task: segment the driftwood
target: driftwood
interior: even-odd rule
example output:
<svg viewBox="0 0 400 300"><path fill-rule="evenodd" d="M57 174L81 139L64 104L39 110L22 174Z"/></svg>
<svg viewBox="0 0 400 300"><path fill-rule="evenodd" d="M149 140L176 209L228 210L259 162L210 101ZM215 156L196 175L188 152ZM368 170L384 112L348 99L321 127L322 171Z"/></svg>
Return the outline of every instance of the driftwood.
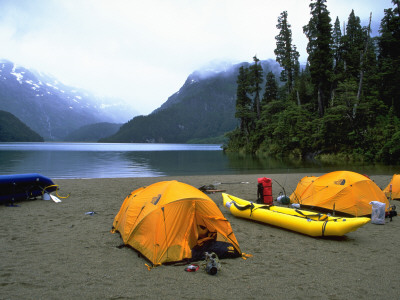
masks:
<svg viewBox="0 0 400 300"><path fill-rule="evenodd" d="M206 193L210 194L213 193L220 192L224 192L227 190L217 189L216 189L214 185L204 185L198 188L198 189L203 192Z"/></svg>

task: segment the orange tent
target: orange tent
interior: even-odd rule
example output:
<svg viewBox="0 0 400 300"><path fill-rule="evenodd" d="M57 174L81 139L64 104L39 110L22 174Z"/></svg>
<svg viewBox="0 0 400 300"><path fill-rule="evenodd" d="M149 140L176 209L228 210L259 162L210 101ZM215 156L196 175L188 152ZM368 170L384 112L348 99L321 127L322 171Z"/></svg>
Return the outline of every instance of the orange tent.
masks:
<svg viewBox="0 0 400 300"><path fill-rule="evenodd" d="M290 198L290 202L293 203L299 203L300 196L302 195L304 191L311 183L315 181L318 177L314 176L304 176L297 185L296 189L295 190L291 195Z"/></svg>
<svg viewBox="0 0 400 300"><path fill-rule="evenodd" d="M133 247L151 262L154 266L166 263L187 260L197 260L204 259L204 252L214 252L221 258L238 257L242 254L230 224L216 205L209 197L199 190L191 186L174 180L175 181L163 181L133 191L124 201L114 220L112 232L119 232L125 245Z"/></svg>
<svg viewBox="0 0 400 300"><path fill-rule="evenodd" d="M338 171L325 174L317 178L304 189L302 185L300 191L296 190L291 196L291 202L300 204L306 206L331 210L355 216L363 216L370 215L372 211L371 201L378 201L386 204L386 211L390 205L382 190L370 179L364 175L348 171Z"/></svg>
<svg viewBox="0 0 400 300"><path fill-rule="evenodd" d="M383 191L385 194L387 198L396 199L400 199L400 174L394 174L389 184L388 185ZM390 189L391 187L391 191Z"/></svg>

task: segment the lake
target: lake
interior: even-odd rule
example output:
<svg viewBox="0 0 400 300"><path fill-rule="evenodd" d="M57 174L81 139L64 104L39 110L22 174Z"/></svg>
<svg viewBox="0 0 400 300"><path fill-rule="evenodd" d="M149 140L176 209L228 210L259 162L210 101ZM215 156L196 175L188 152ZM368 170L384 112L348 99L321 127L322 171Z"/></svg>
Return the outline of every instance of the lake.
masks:
<svg viewBox="0 0 400 300"><path fill-rule="evenodd" d="M138 143L47 143L0 143L0 175L31 173L39 173L53 179L78 178L109 178L132 177L153 177L166 176L246 174L294 173L299 172L308 174L329 172L343 169L371 175L392 175L400 170L399 166L370 165L322 164L316 161L304 162L255 157L250 155L226 154L222 151L220 145L196 144L160 144Z"/></svg>

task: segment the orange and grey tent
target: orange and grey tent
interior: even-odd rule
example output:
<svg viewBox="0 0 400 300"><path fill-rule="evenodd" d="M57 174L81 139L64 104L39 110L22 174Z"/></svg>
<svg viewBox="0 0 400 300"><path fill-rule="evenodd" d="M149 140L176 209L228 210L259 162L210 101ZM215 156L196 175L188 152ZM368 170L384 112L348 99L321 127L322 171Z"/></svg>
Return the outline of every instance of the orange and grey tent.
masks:
<svg viewBox="0 0 400 300"><path fill-rule="evenodd" d="M383 191L388 199L400 199L400 174L394 174L390 182L386 188Z"/></svg>
<svg viewBox="0 0 400 300"><path fill-rule="evenodd" d="M242 253L230 224L218 207L208 196L193 186L173 180L155 183L149 186L137 189L127 196L114 220L112 232L119 232L125 245L129 245L139 252L155 266L166 263L176 262L185 260L192 261L204 259L204 252L214 252L221 258L240 257Z"/></svg>
<svg viewBox="0 0 400 300"><path fill-rule="evenodd" d="M390 205L382 190L368 177L354 172L346 171L337 171L325 174L317 178L309 184L306 188L302 187L300 192L296 190L290 197L292 203L299 203L303 206L319 209L332 210L354 216L366 216L371 214L372 208L371 201L376 201L386 203L386 211Z"/></svg>

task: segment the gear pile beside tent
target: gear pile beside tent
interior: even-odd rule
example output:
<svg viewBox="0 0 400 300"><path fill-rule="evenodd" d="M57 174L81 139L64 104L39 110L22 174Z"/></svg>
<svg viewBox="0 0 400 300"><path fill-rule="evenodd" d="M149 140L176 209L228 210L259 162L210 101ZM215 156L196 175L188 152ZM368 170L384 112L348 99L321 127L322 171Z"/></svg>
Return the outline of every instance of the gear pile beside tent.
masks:
<svg viewBox="0 0 400 300"><path fill-rule="evenodd" d="M206 195L195 187L174 180L155 183L147 187L140 188L132 192L124 201L114 220L112 232L119 232L125 245L129 245L139 252L155 266L167 263L183 261L196 261L205 259L204 252L215 252L219 258L231 258L243 256L230 224L214 202Z"/></svg>

